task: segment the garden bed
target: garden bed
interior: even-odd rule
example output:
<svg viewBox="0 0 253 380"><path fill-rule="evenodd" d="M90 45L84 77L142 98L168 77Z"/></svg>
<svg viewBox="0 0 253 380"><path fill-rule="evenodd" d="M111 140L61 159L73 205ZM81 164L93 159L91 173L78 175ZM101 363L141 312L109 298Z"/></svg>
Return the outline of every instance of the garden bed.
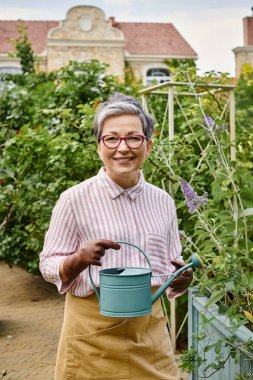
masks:
<svg viewBox="0 0 253 380"><path fill-rule="evenodd" d="M193 372L190 376L190 380L198 380L204 378L209 378L213 380L227 379L231 380L242 379L253 379L253 352L247 351L247 343L250 338L253 342L253 332L241 325L236 331L234 327L229 321L228 317L224 314L219 314L216 303L206 309L208 298L204 296L199 296L196 287L189 290L189 317L188 322L189 350L195 351L195 363L193 366ZM201 356L203 359L196 359Z"/></svg>

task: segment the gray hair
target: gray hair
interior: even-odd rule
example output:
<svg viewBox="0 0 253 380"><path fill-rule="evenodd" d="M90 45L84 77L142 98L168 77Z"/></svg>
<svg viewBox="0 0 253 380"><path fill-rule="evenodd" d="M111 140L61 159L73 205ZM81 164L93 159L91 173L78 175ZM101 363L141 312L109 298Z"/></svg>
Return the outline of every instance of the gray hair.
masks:
<svg viewBox="0 0 253 380"><path fill-rule="evenodd" d="M119 93L116 93L109 98L106 102L102 103L99 109L96 113L94 121L94 133L97 139L100 140L102 132L102 128L104 123L107 118L115 116L124 115L134 115L138 116L142 124L145 137L149 140L151 137L154 127L154 121L152 117L146 112L145 112L143 108L136 98Z"/></svg>

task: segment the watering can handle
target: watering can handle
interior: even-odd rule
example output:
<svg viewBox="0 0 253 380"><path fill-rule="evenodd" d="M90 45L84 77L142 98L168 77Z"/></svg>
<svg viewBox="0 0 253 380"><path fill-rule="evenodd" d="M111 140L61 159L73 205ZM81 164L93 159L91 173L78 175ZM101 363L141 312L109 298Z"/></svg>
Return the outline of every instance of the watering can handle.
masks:
<svg viewBox="0 0 253 380"><path fill-rule="evenodd" d="M147 261L150 269L152 272L152 269L150 261L146 253L140 248L134 244L126 241L117 241L117 243L122 244L126 244L136 248L137 249L143 254Z"/></svg>
<svg viewBox="0 0 253 380"><path fill-rule="evenodd" d="M100 300L100 296L98 292L97 288L93 280L91 273L91 266L90 264L88 268L89 278L95 293L98 299L99 302Z"/></svg>
<svg viewBox="0 0 253 380"><path fill-rule="evenodd" d="M152 269L150 261L148 257L144 251L140 248L132 243L125 241L117 241L117 243L122 244L126 244L136 248L137 249L144 255L148 263L150 269L152 272ZM95 292L98 299L99 301L100 299L100 297L97 289L92 277L91 272L91 267L89 264L88 271L90 280L93 288Z"/></svg>

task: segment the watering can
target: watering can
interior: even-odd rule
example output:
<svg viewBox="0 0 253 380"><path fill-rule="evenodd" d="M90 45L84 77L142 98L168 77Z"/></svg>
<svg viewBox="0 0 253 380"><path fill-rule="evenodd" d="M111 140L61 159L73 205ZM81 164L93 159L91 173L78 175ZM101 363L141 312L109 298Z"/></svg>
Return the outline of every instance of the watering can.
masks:
<svg viewBox="0 0 253 380"><path fill-rule="evenodd" d="M195 254L191 257L191 262L182 267L172 274L152 275L152 268L149 258L143 250L137 246L129 242L123 241L117 241L118 243L130 245L138 249L138 251L144 255L150 268L128 267L119 267L104 269L99 271L100 289L100 295L98 292L91 275L90 266L89 267L89 274L90 280L98 299L100 308L100 314L111 317L137 317L151 314L152 310L152 305L170 285L175 278L179 276L180 273L192 267L198 268L203 266L200 258ZM151 277L160 277L165 276L170 277L156 292L152 294L151 289Z"/></svg>

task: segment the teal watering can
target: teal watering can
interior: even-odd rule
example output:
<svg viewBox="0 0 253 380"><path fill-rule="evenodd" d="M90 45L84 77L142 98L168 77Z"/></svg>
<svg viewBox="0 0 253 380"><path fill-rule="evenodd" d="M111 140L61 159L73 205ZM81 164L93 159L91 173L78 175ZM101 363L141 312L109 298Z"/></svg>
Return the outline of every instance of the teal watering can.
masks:
<svg viewBox="0 0 253 380"><path fill-rule="evenodd" d="M143 250L130 242L122 241L117 242L121 244L127 244L136 248L144 255L150 268L122 267L110 268L99 271L100 291L100 295L98 292L91 275L90 266L89 267L89 274L90 280L99 301L100 310L100 314L111 317L136 317L151 314L152 310L152 305L170 285L175 278L179 276L180 273L187 269L193 267L198 268L203 266L203 265L199 257L195 254L191 257L191 262L179 269L174 273L169 275L165 274L153 276L153 277L170 276L170 277L156 292L152 294L151 287L152 270L149 258Z"/></svg>

